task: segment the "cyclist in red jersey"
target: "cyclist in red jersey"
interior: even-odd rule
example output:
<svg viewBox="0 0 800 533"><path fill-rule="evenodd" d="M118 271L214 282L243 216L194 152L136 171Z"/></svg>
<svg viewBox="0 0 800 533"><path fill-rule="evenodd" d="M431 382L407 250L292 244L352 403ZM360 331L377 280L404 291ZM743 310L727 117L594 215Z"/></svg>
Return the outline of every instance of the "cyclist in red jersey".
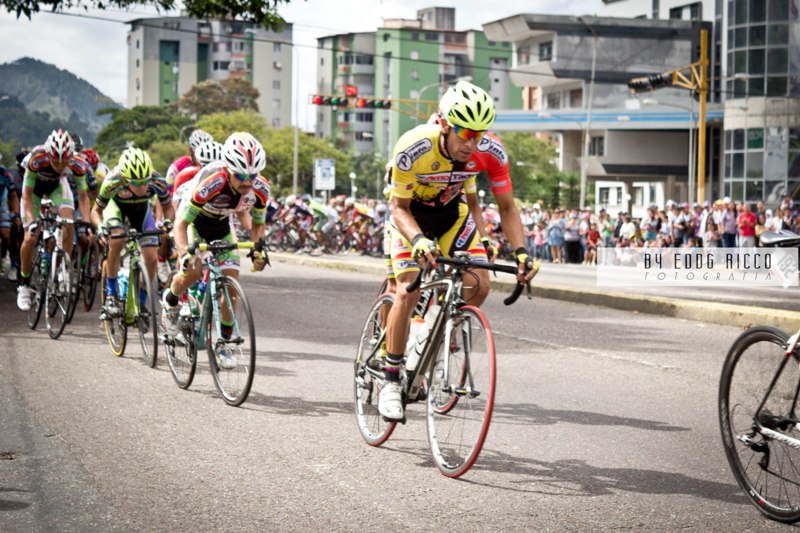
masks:
<svg viewBox="0 0 800 533"><path fill-rule="evenodd" d="M199 146L205 142L214 140L210 134L200 129L196 129L190 135L188 140L189 148L189 154L178 159L171 164L166 174L165 178L169 187L170 194L174 193L174 186L175 180L179 172L190 166L197 166L197 162L195 158L195 153Z"/></svg>

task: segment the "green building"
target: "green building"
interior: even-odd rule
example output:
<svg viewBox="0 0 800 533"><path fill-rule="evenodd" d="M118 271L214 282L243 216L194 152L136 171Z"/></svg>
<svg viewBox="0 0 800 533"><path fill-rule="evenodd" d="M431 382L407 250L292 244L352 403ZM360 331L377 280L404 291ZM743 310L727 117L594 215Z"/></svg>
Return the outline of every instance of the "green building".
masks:
<svg viewBox="0 0 800 533"><path fill-rule="evenodd" d="M360 153L374 152L386 158L401 134L428 119L429 108L424 101L437 101L443 92L458 79L467 79L486 90L493 98L498 109L522 109L522 91L511 84L508 73L512 59L511 43L488 41L482 31L455 31L455 8L437 8L418 10L417 19L384 19L384 25L375 32L333 35L318 39L318 94L345 95L347 86L356 87L359 96L371 96L393 100L391 110L370 108L368 98L365 107L358 107L358 98L349 98L347 106L317 105L317 136L337 139Z"/></svg>

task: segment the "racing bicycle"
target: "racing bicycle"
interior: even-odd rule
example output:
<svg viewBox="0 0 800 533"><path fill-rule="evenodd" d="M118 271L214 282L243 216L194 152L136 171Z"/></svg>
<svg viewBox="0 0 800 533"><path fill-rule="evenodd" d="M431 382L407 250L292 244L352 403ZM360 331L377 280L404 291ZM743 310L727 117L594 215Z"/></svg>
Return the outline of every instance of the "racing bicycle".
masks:
<svg viewBox="0 0 800 533"><path fill-rule="evenodd" d="M419 360L413 370L401 366L404 405L425 401L429 445L437 468L447 477L457 478L467 472L477 459L487 435L493 411L496 383L495 343L489 323L480 309L467 304L463 298L464 274L470 269L478 268L516 275L517 267L472 261L467 252L457 252L452 259L437 258L437 269L430 280L421 282L430 269L428 264L407 290L412 293L421 284L422 298L437 305L428 307L427 313L439 311L437 316L428 318L432 324ZM354 364L354 386L355 412L359 429L364 440L371 446L379 446L388 440L398 423L384 419L378 411L378 398L384 383L385 332L384 321L395 298L390 293L378 297L367 315ZM511 295L504 300L505 305L514 304L525 286L518 283Z"/></svg>

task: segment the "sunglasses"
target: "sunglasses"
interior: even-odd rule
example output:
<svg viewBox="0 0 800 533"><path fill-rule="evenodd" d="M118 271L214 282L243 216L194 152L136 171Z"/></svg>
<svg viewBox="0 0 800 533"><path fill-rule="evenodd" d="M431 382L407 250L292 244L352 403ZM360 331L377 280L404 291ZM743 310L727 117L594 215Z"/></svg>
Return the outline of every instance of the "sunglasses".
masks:
<svg viewBox="0 0 800 533"><path fill-rule="evenodd" d="M452 128L455 134L462 140L467 141L474 139L477 141L480 141L485 133L485 131L477 131L473 130L457 125L452 125Z"/></svg>
<svg viewBox="0 0 800 533"><path fill-rule="evenodd" d="M148 177L147 179L139 180L127 180L130 185L136 187L145 185L149 183L150 179Z"/></svg>
<svg viewBox="0 0 800 533"><path fill-rule="evenodd" d="M258 175L258 173L251 174L237 173L233 173L233 175L237 180L242 181L252 181L256 179Z"/></svg>

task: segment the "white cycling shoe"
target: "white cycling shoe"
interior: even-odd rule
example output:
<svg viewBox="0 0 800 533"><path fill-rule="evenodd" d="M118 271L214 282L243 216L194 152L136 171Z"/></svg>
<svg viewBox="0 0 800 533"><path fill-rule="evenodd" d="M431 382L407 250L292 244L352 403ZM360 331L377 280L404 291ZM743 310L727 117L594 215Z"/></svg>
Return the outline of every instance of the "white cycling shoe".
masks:
<svg viewBox="0 0 800 533"><path fill-rule="evenodd" d="M20 285L17 289L17 304L19 309L23 311L27 311L31 308L32 295L32 291L29 286Z"/></svg>
<svg viewBox="0 0 800 533"><path fill-rule="evenodd" d="M396 382L386 382L380 392L378 407L379 413L384 417L390 420L401 420L405 417L402 403L402 387L400 383Z"/></svg>

